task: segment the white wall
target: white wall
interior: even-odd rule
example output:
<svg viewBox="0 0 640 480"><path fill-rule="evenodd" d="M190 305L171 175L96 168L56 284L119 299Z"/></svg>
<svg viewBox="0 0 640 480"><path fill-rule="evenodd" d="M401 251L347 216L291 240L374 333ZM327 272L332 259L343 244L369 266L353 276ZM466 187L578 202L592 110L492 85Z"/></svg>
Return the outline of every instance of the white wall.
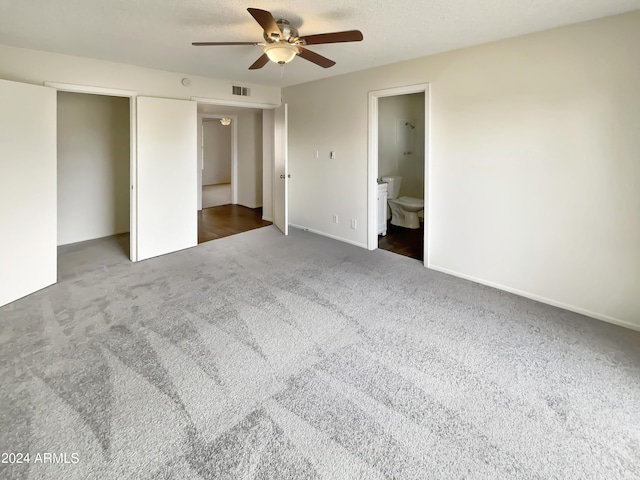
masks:
<svg viewBox="0 0 640 480"><path fill-rule="evenodd" d="M191 96L241 102L267 103L275 105L280 104L280 88L243 84L251 89L251 97L232 96L232 81L222 80L105 61L0 45L0 78L20 82L40 84L46 81L135 91L140 95L182 99L190 99ZM181 80L186 77L192 81L188 87L182 85Z"/></svg>
<svg viewBox="0 0 640 480"><path fill-rule="evenodd" d="M385 176L402 176L400 195L423 199L424 195L424 141L425 101L424 92L415 94L399 95L380 98L378 106L378 178ZM413 129L404 123L408 122L414 125Z"/></svg>
<svg viewBox="0 0 640 480"><path fill-rule="evenodd" d="M129 172L130 168L129 135L129 98L58 92L57 113L58 137L58 179L58 245L73 243L129 231Z"/></svg>
<svg viewBox="0 0 640 480"><path fill-rule="evenodd" d="M250 112L242 113L238 115L238 165L237 196L238 204L251 208L261 207L263 194L262 175L263 166L262 163L262 111L252 111Z"/></svg>
<svg viewBox="0 0 640 480"><path fill-rule="evenodd" d="M265 109L263 112L262 136L263 140L263 173L262 177L263 181L263 219L270 221L274 221L273 212L273 184L274 148L274 110L269 110Z"/></svg>
<svg viewBox="0 0 640 480"><path fill-rule="evenodd" d="M640 11L621 15L283 89L283 98L290 106L290 222L365 245L367 212L367 95L368 91L431 82L431 121L429 266L611 321L640 329L640 135L640 67L637 47L640 43ZM362 227L352 231L347 220L335 226L330 219L335 212L345 219L355 218ZM328 160L328 150L337 150L337 159ZM320 159L313 159L314 149L320 149Z"/></svg>
<svg viewBox="0 0 640 480"><path fill-rule="evenodd" d="M203 144L204 146L202 153L203 157L202 182L203 185L213 185L231 182L231 127L222 125L218 119L211 119L203 121L202 125L204 140Z"/></svg>

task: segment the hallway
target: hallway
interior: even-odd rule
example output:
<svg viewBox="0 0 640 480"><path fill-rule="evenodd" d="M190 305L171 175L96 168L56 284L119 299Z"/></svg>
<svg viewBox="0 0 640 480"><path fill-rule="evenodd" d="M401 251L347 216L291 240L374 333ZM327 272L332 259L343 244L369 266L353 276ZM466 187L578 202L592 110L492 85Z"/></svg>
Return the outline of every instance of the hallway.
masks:
<svg viewBox="0 0 640 480"><path fill-rule="evenodd" d="M208 185L203 185L202 190L202 208L208 208L232 203L231 187L231 183L222 183L224 184Z"/></svg>
<svg viewBox="0 0 640 480"><path fill-rule="evenodd" d="M198 244L202 243L247 231L271 225L273 223L262 219L262 208L253 209L239 205L229 204L209 208L205 208L198 212Z"/></svg>

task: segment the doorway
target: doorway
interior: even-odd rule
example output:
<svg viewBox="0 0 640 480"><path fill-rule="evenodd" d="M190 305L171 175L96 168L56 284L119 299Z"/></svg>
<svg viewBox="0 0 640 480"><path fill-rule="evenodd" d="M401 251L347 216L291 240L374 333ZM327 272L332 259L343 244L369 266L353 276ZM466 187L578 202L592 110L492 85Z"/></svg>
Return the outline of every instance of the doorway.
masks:
<svg viewBox="0 0 640 480"><path fill-rule="evenodd" d="M200 113L200 150L199 154L200 160L200 209L208 208L217 206L237 203L237 131L238 119L237 115L229 115Z"/></svg>
<svg viewBox="0 0 640 480"><path fill-rule="evenodd" d="M199 203L198 220L198 243L202 243L272 224L263 218L263 113L262 109L225 106L198 103L200 164L198 176Z"/></svg>
<svg viewBox="0 0 640 480"><path fill-rule="evenodd" d="M428 214L429 180L429 93L428 84L369 92L369 193L368 210L369 215L368 246L370 250L381 248L428 263L429 218Z"/></svg>
<svg viewBox="0 0 640 480"><path fill-rule="evenodd" d="M377 204L385 212L378 212L384 222L383 230L378 232L378 248L419 260L424 260L424 211L410 212L405 210L409 205L401 206L396 203L401 199L411 199L412 204L418 204L423 201L425 191L424 186L424 92L416 93L383 97L378 100L378 176L379 180L378 187L383 195L386 188L387 205ZM409 215L416 217L412 223L406 219Z"/></svg>

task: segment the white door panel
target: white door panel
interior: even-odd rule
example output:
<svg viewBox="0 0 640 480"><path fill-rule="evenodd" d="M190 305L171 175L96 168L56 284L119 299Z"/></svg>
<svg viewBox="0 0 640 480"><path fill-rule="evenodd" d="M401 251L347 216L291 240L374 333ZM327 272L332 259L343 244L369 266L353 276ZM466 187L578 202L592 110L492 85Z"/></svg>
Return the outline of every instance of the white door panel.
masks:
<svg viewBox="0 0 640 480"><path fill-rule="evenodd" d="M286 235L288 235L288 147L288 113L287 104L284 104L275 109L274 130L274 153L273 190L274 194L273 201L273 213L275 225Z"/></svg>
<svg viewBox="0 0 640 480"><path fill-rule="evenodd" d="M56 90L51 88L0 80L0 306L1 306L57 282L57 160L56 115L57 101Z"/></svg>
<svg viewBox="0 0 640 480"><path fill-rule="evenodd" d="M197 103L192 101L145 97L137 97L137 244L138 261L198 245L197 244Z"/></svg>

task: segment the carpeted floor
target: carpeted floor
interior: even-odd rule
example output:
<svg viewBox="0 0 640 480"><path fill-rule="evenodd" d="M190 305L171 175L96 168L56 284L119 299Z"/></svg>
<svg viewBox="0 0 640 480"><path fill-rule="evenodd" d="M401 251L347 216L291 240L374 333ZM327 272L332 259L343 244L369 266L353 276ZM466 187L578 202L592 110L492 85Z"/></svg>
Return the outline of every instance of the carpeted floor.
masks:
<svg viewBox="0 0 640 480"><path fill-rule="evenodd" d="M132 265L114 238L64 247L60 257L60 283L0 309L0 452L30 453L31 464L0 463L0 478L61 479L223 479L534 478L627 479L640 477L640 334L423 268L420 262L381 250L371 252L298 230L284 238L271 226L200 245L195 248Z"/></svg>

